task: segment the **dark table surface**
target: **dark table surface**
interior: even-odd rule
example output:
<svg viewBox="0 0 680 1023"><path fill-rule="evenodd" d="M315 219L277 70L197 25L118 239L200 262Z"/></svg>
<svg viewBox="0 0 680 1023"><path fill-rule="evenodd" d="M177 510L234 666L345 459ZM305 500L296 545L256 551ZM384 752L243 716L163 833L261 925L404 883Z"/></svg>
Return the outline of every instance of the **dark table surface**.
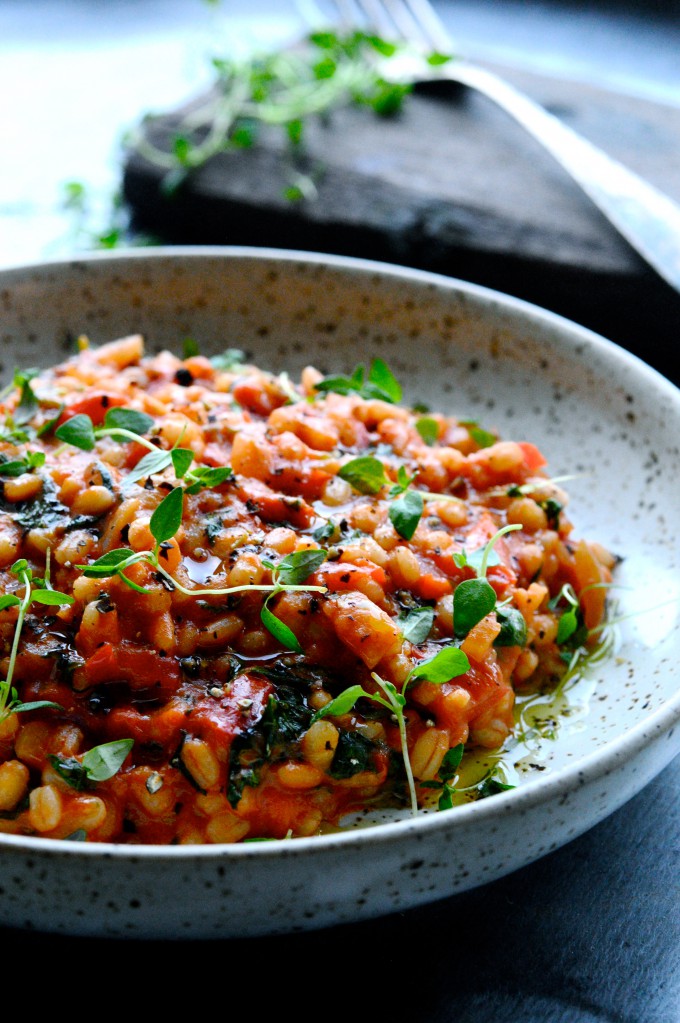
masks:
<svg viewBox="0 0 680 1023"><path fill-rule="evenodd" d="M355 1018L412 1018L422 1021L513 1023L680 1023L680 895L678 860L680 829L680 759L676 759L661 775L621 809L577 840L514 874L466 894L375 921L285 937L203 942L126 942L126 955L141 977L154 978L158 969L179 969L185 979L228 967L230 986L244 980L256 992L261 1016L294 1012L303 1019L318 1018L319 1006L337 1005ZM205 2L186 0L99 5L71 0L0 0L0 88L15 99L1 114L13 143L0 169L0 265L10 266L77 251L84 241L60 206L64 183L75 179L86 185L95 221L120 178L115 135L147 108L168 109L203 87L202 56L211 32ZM680 106L680 67L677 62L678 9L675 3L639 9L635 4L480 3L439 3L442 13L457 24L468 52L521 69L546 73L546 65L638 100ZM0 928L5 964L70 963L92 976L121 951L121 942L39 934ZM223 4L236 36L255 29L262 39L280 41L295 31L287 4ZM641 338L639 354L677 384L680 377L667 345L658 352ZM635 302L651 304L660 293L658 282L644 275L636 282ZM680 336L675 296L664 295L663 330ZM172 1007L165 995L157 1007ZM90 97L81 82L92 82ZM580 308L575 288L572 308Z"/></svg>

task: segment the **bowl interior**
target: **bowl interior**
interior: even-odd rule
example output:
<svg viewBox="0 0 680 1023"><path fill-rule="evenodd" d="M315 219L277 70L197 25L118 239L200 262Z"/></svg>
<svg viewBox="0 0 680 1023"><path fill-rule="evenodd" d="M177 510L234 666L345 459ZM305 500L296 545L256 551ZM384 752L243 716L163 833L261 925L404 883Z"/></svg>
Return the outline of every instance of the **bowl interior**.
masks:
<svg viewBox="0 0 680 1023"><path fill-rule="evenodd" d="M380 355L404 385L405 400L478 422L510 439L535 441L545 454L551 476L568 475L574 535L601 542L622 558L612 595L620 622L613 655L592 665L559 706L538 707L539 734L510 757L522 767L517 783L531 783L615 741L678 697L680 644L678 548L673 511L676 507L680 392L636 358L582 328L516 300L463 283L413 271L347 259L260 250L191 250L149 250L4 272L0 282L2 309L0 357L5 379L16 366L48 365L64 358L82 333L95 345L129 333L143 333L150 351L168 348L181 353L184 340L192 337L206 355L238 347L264 368L296 374L309 363L324 371L347 371ZM562 709L556 730L543 725Z"/></svg>

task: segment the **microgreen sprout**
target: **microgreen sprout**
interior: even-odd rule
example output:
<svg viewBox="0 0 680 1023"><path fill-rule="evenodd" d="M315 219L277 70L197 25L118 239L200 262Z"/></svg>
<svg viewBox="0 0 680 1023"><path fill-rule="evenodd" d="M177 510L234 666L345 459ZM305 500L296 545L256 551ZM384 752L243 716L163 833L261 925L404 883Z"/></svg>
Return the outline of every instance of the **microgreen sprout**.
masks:
<svg viewBox="0 0 680 1023"><path fill-rule="evenodd" d="M251 56L241 60L213 58L212 67L215 77L212 88L204 101L184 118L164 149L155 145L148 129L155 121L148 116L130 138L130 143L145 158L165 172L163 191L170 196L182 185L187 177L219 153L255 147L263 125L280 129L286 139L291 178L284 192L292 199L308 196L311 192L309 177L297 156L302 152L306 126L311 118L327 116L333 110L352 105L367 107L383 117L397 112L413 86L387 80L376 65L375 58L386 61L396 53L397 48L375 36L359 32L338 35L332 32L314 32L295 47Z"/></svg>
<svg viewBox="0 0 680 1023"><path fill-rule="evenodd" d="M401 750L410 798L411 811L415 815L418 811L417 793L409 754L404 709L406 705L406 689L415 680L427 681L440 685L462 675L470 669L470 663L464 652L455 646L442 648L433 658L419 662L411 669L400 690L391 682L383 679L373 671L371 676L380 689L376 692L368 692L360 685L354 685L345 690L314 714L312 723L326 716L341 716L348 713L360 698L365 698L383 707L394 717L398 726Z"/></svg>
<svg viewBox="0 0 680 1023"><path fill-rule="evenodd" d="M376 457L369 455L351 459L340 468L338 476L350 484L357 492L368 495L378 494L384 487L389 487L387 497L391 502L388 512L389 518L399 535L408 540L412 539L423 513L425 501L448 501L457 499L449 495L422 491L414 487L415 475L409 477L404 466L399 466L396 483L386 475L384 464Z"/></svg>
<svg viewBox="0 0 680 1023"><path fill-rule="evenodd" d="M326 552L318 549L296 552L287 556L276 566L267 561L262 563L272 571L272 582L267 584L244 584L223 588L188 589L162 565L164 546L175 537L181 525L185 489L176 486L164 497L151 516L149 528L155 542L153 549L138 551L122 548L113 549L90 564L77 566L86 577L97 578L118 577L124 584L141 593L150 592L127 576L125 571L133 565L144 562L151 566L155 573L163 577L173 588L190 597L226 595L242 592L266 592L270 595L265 601L261 613L261 619L266 628L287 648L301 653L300 643L290 629L273 614L269 607L269 601L282 591L326 592L326 586L303 584L326 558Z"/></svg>
<svg viewBox="0 0 680 1023"><path fill-rule="evenodd" d="M377 358L372 361L367 376L364 365L357 366L351 376L334 375L326 376L315 385L315 391L323 393L331 391L342 394L348 394L355 393L366 399L379 399L395 404L401 400L402 394L402 388L384 361Z"/></svg>
<svg viewBox="0 0 680 1023"><path fill-rule="evenodd" d="M460 567L467 566L476 571L475 578L465 579L459 583L454 592L453 601L453 615L454 633L459 638L465 637L473 627L496 608L496 593L486 576L495 545L501 537L507 533L521 528L521 524L508 524L496 532L482 549L477 568L470 556L464 551L454 559Z"/></svg>
<svg viewBox="0 0 680 1023"><path fill-rule="evenodd" d="M421 787L440 790L440 795L438 801L438 809L441 811L453 808L453 796L457 790L454 783L458 775L458 769L461 763L465 749L464 744L461 743L454 747L450 748L444 756L438 772L438 778L421 782Z"/></svg>
<svg viewBox="0 0 680 1023"><path fill-rule="evenodd" d="M172 465L177 479L185 480L187 493L194 494L204 487L213 488L233 478L233 470L228 466L217 467L201 465L191 468L194 456L190 449L176 446L171 449L162 449L144 436L154 425L154 419L145 413L130 408L114 407L107 410L102 427L95 428L89 415L80 413L68 419L56 429L55 436L66 443L86 451L93 450L97 440L105 436L116 437L139 444L147 448L148 452L126 476L123 488L127 489L135 482L162 472Z"/></svg>
<svg viewBox="0 0 680 1023"><path fill-rule="evenodd" d="M93 450L98 439L105 436L119 437L124 440L137 442L156 455L158 447L143 436L154 424L153 418L145 413L133 409L116 406L107 410L102 427L95 428L91 417L83 413L79 413L69 418L56 429L55 436L64 442L86 451Z"/></svg>
<svg viewBox="0 0 680 1023"><path fill-rule="evenodd" d="M4 681L0 681L0 723L12 713L24 712L41 708L59 708L59 705L50 701L34 701L26 703L19 700L17 692L12 683L15 670L20 637L27 612L33 602L51 606L66 606L74 603L74 597L55 590L51 587L49 576L49 558L44 579L34 578L32 570L25 559L20 559L13 564L10 570L17 578L24 592L21 597L14 593L6 593L0 597L0 612L16 606L18 611L6 677Z"/></svg>
<svg viewBox="0 0 680 1023"><path fill-rule="evenodd" d="M39 407L39 401L32 388L31 381L39 374L37 369L22 370L15 371L13 381L14 386L20 389L20 399L14 413L14 421L17 426L23 426L32 419Z"/></svg>
<svg viewBox="0 0 680 1023"><path fill-rule="evenodd" d="M465 749L464 743L450 749L445 755L435 780L421 782L422 787L440 791L437 810L441 811L454 808L453 797L458 794L469 792L475 793L475 798L480 799L486 798L492 795L515 788L515 786L504 782L498 776L500 769L498 764L491 766L485 773L482 778L469 785L461 786L455 785L458 778L458 769L462 761Z"/></svg>

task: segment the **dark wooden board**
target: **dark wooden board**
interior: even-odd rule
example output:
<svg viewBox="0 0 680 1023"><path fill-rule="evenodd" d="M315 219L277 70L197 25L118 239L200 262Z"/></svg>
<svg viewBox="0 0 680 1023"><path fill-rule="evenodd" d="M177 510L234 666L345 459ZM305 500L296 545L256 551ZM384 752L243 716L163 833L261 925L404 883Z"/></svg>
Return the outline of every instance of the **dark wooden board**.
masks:
<svg viewBox="0 0 680 1023"><path fill-rule="evenodd" d="M308 165L319 173L317 198L293 203L282 195L288 180L286 147L279 132L271 132L253 149L218 156L194 175L179 193L168 199L161 187L162 171L131 151L124 170L124 194L138 228L170 243L264 245L362 256L436 271L504 290L573 318L636 352L669 377L676 375L674 352L680 332L680 297L649 269L542 147L486 98L457 87L438 85L417 91L397 118L380 119L361 109L338 110L326 124L312 123L305 132ZM680 201L680 109L620 95L586 85L506 70L502 74L578 131ZM178 114L170 111L151 130L154 141L167 144L177 130Z"/></svg>

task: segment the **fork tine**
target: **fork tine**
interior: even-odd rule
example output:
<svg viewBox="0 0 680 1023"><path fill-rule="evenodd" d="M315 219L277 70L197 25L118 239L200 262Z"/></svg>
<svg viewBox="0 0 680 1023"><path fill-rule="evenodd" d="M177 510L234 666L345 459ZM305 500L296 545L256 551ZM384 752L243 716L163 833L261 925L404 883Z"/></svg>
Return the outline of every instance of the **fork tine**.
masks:
<svg viewBox="0 0 680 1023"><path fill-rule="evenodd" d="M451 52L453 47L449 34L428 0L355 0L355 4L367 20L369 27L387 39L410 43L425 51ZM336 0L336 6L340 5L343 0Z"/></svg>
<svg viewBox="0 0 680 1023"><path fill-rule="evenodd" d="M422 32L426 35L429 46L435 52L453 53L454 45L450 34L441 19L428 0L403 0L404 5L408 7L412 15L417 22Z"/></svg>
<svg viewBox="0 0 680 1023"><path fill-rule="evenodd" d="M390 17L385 5L379 0L357 0L357 4L362 11L367 20L367 29L386 39L393 39L395 35L395 26L393 21Z"/></svg>
<svg viewBox="0 0 680 1023"><path fill-rule="evenodd" d="M383 5L390 15L398 30L401 40L411 43L420 48L427 49L432 48L427 32L423 31L423 27L412 9L412 5L401 0L382 0Z"/></svg>
<svg viewBox="0 0 680 1023"><path fill-rule="evenodd" d="M364 31L374 33L388 40L410 43L423 50L452 53L453 46L449 33L428 0L329 0L329 5L335 12L335 19L345 29L360 28ZM303 3L309 9L320 10L314 0L296 0L299 8Z"/></svg>

